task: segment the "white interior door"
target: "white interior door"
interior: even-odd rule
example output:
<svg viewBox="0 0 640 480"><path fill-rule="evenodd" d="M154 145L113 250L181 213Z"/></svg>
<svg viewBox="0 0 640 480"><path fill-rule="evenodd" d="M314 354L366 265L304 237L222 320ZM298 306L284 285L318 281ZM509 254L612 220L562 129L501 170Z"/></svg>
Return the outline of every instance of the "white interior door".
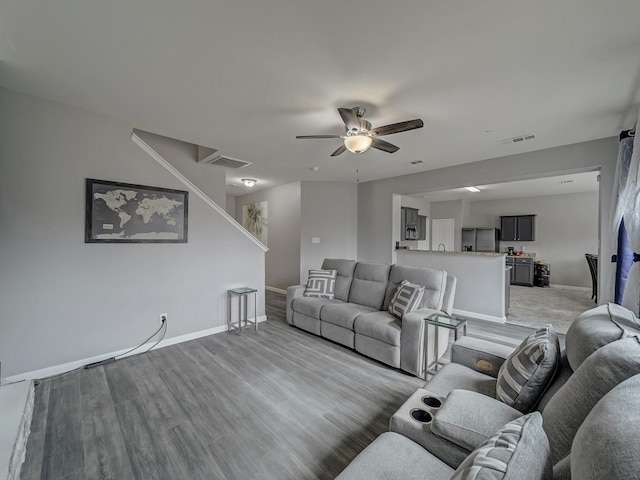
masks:
<svg viewBox="0 0 640 480"><path fill-rule="evenodd" d="M453 251L455 242L454 239L455 219L452 218L448 219L434 219L431 221L432 229L432 237L431 250L442 250L444 244L444 250L449 251Z"/></svg>

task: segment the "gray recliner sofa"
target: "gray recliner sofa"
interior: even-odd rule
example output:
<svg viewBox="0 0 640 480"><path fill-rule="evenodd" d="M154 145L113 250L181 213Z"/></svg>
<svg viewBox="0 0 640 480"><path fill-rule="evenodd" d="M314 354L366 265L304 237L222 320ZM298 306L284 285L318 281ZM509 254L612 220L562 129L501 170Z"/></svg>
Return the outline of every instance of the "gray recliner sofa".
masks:
<svg viewBox="0 0 640 480"><path fill-rule="evenodd" d="M430 363L441 356L446 351L450 331L440 328L438 335L438 352L434 352L435 328L425 326L424 317L436 312L451 313L456 287L456 278L443 270L393 265L367 263L344 259L324 259L322 270L337 270L334 299L304 297L305 285L290 286L287 290L286 315L288 323L302 329L353 349L362 354L420 377L424 377L425 354L424 342L427 331L430 345L427 349ZM404 280L426 287L425 292L418 309L399 319L388 312L390 302L398 286Z"/></svg>
<svg viewBox="0 0 640 480"><path fill-rule="evenodd" d="M391 479L418 480L498 479L511 480L619 480L636 479L640 477L640 437L637 433L640 422L640 375L636 375L620 383L600 399L588 413L570 443L570 451L561 471L551 467L552 456L548 441L540 431L521 435L516 449L509 444L500 450L500 444L487 442L473 452L456 470L408 438L393 432L384 433L355 458L335 480L387 480ZM540 421L540 414L534 411L532 421ZM479 462L474 460L485 453L485 457Z"/></svg>
<svg viewBox="0 0 640 480"><path fill-rule="evenodd" d="M640 437L637 433L639 414L625 419L626 412L637 412L640 407L640 322L634 314L625 308L609 304L585 312L572 323L566 335L566 348L562 355L554 378L535 406L534 413L542 419L543 441L548 443L552 476L529 477L509 476L504 478L551 478L555 480L576 478L640 478ZM364 451L339 478L344 480L366 478L395 478L382 475L370 475L371 463L384 463L396 455L400 444L422 460L436 463L443 476L414 476L418 478L447 478L500 427L522 417L524 413L496 399L496 375L511 350L489 342L466 337L453 344L452 362L444 367L422 388L409 398L390 420L391 433L385 434ZM410 414L417 409L429 410L429 421L416 421ZM436 408L425 407L424 398L437 398ZM585 464L590 465L597 474L586 475ZM594 468L594 457L605 463ZM415 478L405 472L396 478ZM394 472L402 466L390 465Z"/></svg>

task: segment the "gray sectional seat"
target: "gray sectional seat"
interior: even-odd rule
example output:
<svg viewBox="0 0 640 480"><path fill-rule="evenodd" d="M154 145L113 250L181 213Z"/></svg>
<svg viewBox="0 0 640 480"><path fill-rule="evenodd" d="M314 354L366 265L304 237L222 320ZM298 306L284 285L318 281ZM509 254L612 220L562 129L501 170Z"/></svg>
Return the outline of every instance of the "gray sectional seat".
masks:
<svg viewBox="0 0 640 480"><path fill-rule="evenodd" d="M473 476L469 478L596 479L617 479L640 478L640 437L639 432L640 410L640 321L632 312L618 305L608 304L585 312L573 322L567 333L566 346L554 376L530 415L538 415L542 422L543 439L553 473L540 471L531 476L531 465L518 471L511 467L504 476ZM509 356L510 349L464 336L452 348L452 362L444 367L422 388L409 398L390 420L390 433L382 436L360 454L338 478L345 480L368 478L420 478L417 472L406 473L407 465L396 465L394 461L401 441L388 437L403 436L402 442L416 465L423 465L427 462L437 465L437 473L422 478L468 478L454 474L453 470L468 464L475 453L486 450L494 432L509 422L516 422L526 414L496 399L496 378L502 362ZM426 395L441 399L440 407L428 409L432 416L429 422L421 424L410 418L411 410L425 406L420 401ZM374 465L386 465L386 474L378 475L370 467Z"/></svg>
<svg viewBox="0 0 640 480"><path fill-rule="evenodd" d="M287 320L290 324L348 347L386 364L421 377L424 377L424 339L427 332L424 320L426 316L439 311L451 313L455 293L456 279L443 270L382 264L366 263L343 259L324 259L322 270L336 270L335 297L331 299L308 297L304 296L305 285L292 286L287 289ZM425 292L418 309L399 319L388 312L390 302L399 284L405 280L425 287ZM440 329L438 359L447 348L449 331ZM431 325L428 331L430 335L429 340L433 345L435 330ZM429 353L431 363L436 355L431 346Z"/></svg>

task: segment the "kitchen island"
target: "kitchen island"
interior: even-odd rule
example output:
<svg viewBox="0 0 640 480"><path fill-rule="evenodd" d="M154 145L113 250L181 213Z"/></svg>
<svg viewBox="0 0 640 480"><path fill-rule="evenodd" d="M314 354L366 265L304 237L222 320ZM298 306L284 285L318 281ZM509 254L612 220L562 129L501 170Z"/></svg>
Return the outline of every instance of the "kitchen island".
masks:
<svg viewBox="0 0 640 480"><path fill-rule="evenodd" d="M453 313L458 315L503 323L506 322L509 283L505 274L505 254L492 252L464 252L397 249L396 254L396 263L400 265L442 269L457 277L457 285Z"/></svg>

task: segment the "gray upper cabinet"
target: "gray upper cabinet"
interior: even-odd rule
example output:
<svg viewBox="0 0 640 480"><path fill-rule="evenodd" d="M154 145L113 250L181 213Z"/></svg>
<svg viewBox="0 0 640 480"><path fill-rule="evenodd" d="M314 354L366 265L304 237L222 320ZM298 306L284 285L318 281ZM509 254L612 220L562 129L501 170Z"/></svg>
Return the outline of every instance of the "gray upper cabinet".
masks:
<svg viewBox="0 0 640 480"><path fill-rule="evenodd" d="M535 241L535 215L521 215L519 216L501 216L501 232L500 241Z"/></svg>
<svg viewBox="0 0 640 480"><path fill-rule="evenodd" d="M407 207L401 207L401 229L402 227L401 238L403 240L418 240L419 236L419 220L418 209Z"/></svg>

